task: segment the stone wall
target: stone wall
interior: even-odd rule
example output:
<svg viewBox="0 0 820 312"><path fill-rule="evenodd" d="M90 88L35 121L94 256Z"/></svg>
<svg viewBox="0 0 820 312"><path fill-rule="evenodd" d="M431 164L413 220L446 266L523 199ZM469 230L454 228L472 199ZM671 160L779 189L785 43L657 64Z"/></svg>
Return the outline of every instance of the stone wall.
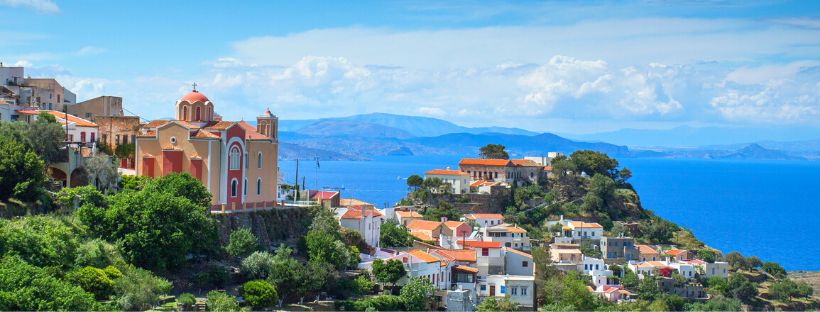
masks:
<svg viewBox="0 0 820 312"><path fill-rule="evenodd" d="M286 243L290 245L295 245L295 242L306 234L312 221L311 215L308 209L304 208L277 208L279 209L230 213L224 214L213 214L214 218L219 221L218 233L220 242L223 246L228 243L229 236L232 231L242 228L249 228L252 232L258 238L261 245L268 248L277 246L281 243Z"/></svg>

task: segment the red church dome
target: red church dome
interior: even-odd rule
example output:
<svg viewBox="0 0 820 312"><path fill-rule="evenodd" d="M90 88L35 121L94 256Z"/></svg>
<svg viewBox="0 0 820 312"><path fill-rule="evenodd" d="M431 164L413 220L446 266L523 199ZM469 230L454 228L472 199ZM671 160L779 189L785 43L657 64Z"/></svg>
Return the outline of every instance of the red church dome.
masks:
<svg viewBox="0 0 820 312"><path fill-rule="evenodd" d="M184 95L181 99L181 101L186 101L190 103L200 102L204 103L208 101L210 101L209 100L206 96L195 90L194 90Z"/></svg>

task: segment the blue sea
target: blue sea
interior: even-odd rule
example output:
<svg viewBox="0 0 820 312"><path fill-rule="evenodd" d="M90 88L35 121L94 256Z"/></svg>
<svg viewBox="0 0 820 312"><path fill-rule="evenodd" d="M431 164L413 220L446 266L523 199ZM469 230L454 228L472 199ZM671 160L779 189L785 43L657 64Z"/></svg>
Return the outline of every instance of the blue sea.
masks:
<svg viewBox="0 0 820 312"><path fill-rule="evenodd" d="M756 255L765 261L776 261L789 270L820 270L820 262L814 260L820 257L820 192L820 161L737 161L658 159L620 159L621 165L629 168L633 173L632 183L638 192L644 207L667 219L693 231L696 236L707 244L724 252L738 251L745 255ZM387 156L368 161L321 161L317 167L316 161L300 161L300 177L304 176L308 188L340 189L343 197L353 197L370 202L380 207L393 204L406 194L407 187L404 179L411 174L422 175L424 171L434 168L457 167L459 156ZM295 161L280 161L280 167L286 183L293 183L295 176Z"/></svg>

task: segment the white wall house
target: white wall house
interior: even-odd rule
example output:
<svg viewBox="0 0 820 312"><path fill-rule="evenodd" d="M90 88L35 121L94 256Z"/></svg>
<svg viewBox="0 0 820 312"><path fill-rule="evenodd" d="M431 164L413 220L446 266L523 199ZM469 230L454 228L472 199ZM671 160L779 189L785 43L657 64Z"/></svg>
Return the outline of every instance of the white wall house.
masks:
<svg viewBox="0 0 820 312"><path fill-rule="evenodd" d="M570 238L574 241L583 240L581 239L600 240L603 236L603 226L597 223L589 223L581 221L575 221L568 219L564 219L563 214L559 220L545 222L545 225L549 228L559 223L562 227L561 235Z"/></svg>
<svg viewBox="0 0 820 312"><path fill-rule="evenodd" d="M472 213L465 215L465 219L471 221L475 222L479 227L489 227L499 225L503 223L504 219L503 214L484 213Z"/></svg>
<svg viewBox="0 0 820 312"><path fill-rule="evenodd" d="M66 131L68 137L68 141L74 143L83 143L89 146L93 145L99 137L99 128L97 124L85 119L76 116L53 110L19 110L18 112L22 121L29 122L34 122L40 113L47 113L55 117L56 121L63 126Z"/></svg>
<svg viewBox="0 0 820 312"><path fill-rule="evenodd" d="M482 227L480 230L485 240L499 242L505 247L514 248L520 250L529 251L531 247L530 239L526 230L522 228L508 224L502 224L500 225L486 227Z"/></svg>
<svg viewBox="0 0 820 312"><path fill-rule="evenodd" d="M339 222L342 227L358 232L369 246L374 247L380 247L380 227L383 221L383 215L376 209L370 206L361 207L339 208L336 211Z"/></svg>
<svg viewBox="0 0 820 312"><path fill-rule="evenodd" d="M425 179L433 178L437 178L441 179L443 183L449 184L450 188L449 192L453 194L464 194L469 193L470 187L470 177L467 173L456 170L452 170L448 169L436 169L425 172Z"/></svg>
<svg viewBox="0 0 820 312"><path fill-rule="evenodd" d="M487 279L486 287L481 287L479 291L479 296L485 298L490 296L497 297L507 297L512 301L519 304L522 308L530 308L534 307L534 299L535 293L534 285L535 277L531 275L530 276L518 275L489 275Z"/></svg>

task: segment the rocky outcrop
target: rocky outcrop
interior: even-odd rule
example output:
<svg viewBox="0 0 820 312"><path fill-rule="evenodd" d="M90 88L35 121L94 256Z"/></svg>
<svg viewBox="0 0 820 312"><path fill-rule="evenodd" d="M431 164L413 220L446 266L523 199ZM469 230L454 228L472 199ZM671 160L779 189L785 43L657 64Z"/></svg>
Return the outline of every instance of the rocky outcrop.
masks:
<svg viewBox="0 0 820 312"><path fill-rule="evenodd" d="M312 221L311 215L308 209L300 208L281 208L279 209L254 211L225 214L213 214L214 218L219 221L219 240L222 245L227 244L231 232L241 228L249 228L252 232L258 238L261 245L267 249L274 247L282 243L286 243L290 245L295 245L295 242L306 234Z"/></svg>

